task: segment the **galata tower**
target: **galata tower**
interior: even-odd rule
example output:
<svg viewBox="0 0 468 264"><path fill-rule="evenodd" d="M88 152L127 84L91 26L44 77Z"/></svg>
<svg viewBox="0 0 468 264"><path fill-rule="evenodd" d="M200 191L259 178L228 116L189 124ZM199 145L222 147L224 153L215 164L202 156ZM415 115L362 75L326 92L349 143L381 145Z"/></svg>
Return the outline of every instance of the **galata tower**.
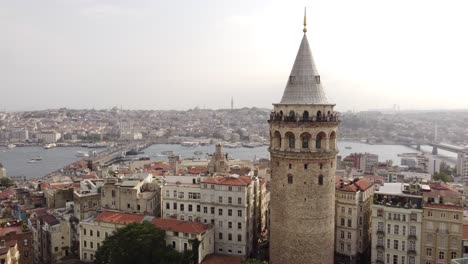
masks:
<svg viewBox="0 0 468 264"><path fill-rule="evenodd" d="M336 143L337 129L339 122L333 104L328 101L321 83L321 79L313 59L306 33L306 18L304 15L304 34L292 70L290 74L280 103L273 104L274 108L269 120L270 128L271 181L270 222L270 263L275 264L295 263L320 264L333 264L334 248L335 177L336 156L338 152Z"/></svg>

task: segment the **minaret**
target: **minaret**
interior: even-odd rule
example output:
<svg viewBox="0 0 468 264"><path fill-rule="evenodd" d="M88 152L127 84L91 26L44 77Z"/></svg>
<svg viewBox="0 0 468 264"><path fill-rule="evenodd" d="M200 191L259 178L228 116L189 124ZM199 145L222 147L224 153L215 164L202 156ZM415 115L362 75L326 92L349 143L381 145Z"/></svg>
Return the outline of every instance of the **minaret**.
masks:
<svg viewBox="0 0 468 264"><path fill-rule="evenodd" d="M234 108L234 101L232 96L231 101L231 112Z"/></svg>
<svg viewBox="0 0 468 264"><path fill-rule="evenodd" d="M337 129L339 122L333 104L328 102L317 70L310 49L306 33L306 18L304 14L304 34L290 75L280 103L273 104L274 108L269 120L270 128L271 181L270 222L270 263L275 264L289 263L332 264L334 253L334 241L335 185L334 181L337 151L336 142Z"/></svg>

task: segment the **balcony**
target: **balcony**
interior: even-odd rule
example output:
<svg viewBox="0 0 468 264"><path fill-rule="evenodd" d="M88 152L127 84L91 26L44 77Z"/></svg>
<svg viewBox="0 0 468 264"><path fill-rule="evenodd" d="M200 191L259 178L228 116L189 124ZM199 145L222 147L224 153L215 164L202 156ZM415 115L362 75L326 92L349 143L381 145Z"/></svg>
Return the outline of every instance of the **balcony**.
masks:
<svg viewBox="0 0 468 264"><path fill-rule="evenodd" d="M383 250L384 251L385 250L385 246L381 244L377 244L376 247L377 250Z"/></svg>
<svg viewBox="0 0 468 264"><path fill-rule="evenodd" d="M293 122L308 123L317 123L332 122L336 123L339 122L339 118L335 115L324 116L314 117L316 116L304 118L298 118L294 116L283 116L272 113L271 112L270 119L268 120L269 124L271 122L290 122L295 123Z"/></svg>
<svg viewBox="0 0 468 264"><path fill-rule="evenodd" d="M408 239L411 240L417 240L417 236L414 234L410 234L409 236L408 234Z"/></svg>
<svg viewBox="0 0 468 264"><path fill-rule="evenodd" d="M377 230L377 235L382 236L386 235L385 234L385 231L383 230Z"/></svg>
<svg viewBox="0 0 468 264"><path fill-rule="evenodd" d="M409 255L413 256L417 254L415 249L408 249L407 251L408 255Z"/></svg>

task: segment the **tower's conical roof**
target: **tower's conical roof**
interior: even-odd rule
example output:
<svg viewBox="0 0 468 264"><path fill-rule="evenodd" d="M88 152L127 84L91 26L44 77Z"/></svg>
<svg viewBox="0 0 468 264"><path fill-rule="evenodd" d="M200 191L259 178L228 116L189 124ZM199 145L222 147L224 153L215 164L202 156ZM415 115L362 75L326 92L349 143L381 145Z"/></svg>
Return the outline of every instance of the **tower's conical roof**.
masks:
<svg viewBox="0 0 468 264"><path fill-rule="evenodd" d="M281 101L280 104L329 104L320 82L320 77L316 68L309 45L305 32L298 52Z"/></svg>

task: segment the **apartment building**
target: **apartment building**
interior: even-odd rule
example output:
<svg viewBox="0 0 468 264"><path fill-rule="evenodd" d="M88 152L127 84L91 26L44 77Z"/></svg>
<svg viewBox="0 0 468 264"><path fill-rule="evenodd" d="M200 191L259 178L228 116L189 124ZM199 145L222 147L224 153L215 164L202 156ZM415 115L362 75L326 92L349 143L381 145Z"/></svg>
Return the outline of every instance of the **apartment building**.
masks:
<svg viewBox="0 0 468 264"><path fill-rule="evenodd" d="M131 223L140 223L144 221L150 222L160 229L166 231L166 244L173 247L176 251L183 252L192 249L190 241L197 238L200 242L198 254L200 263L205 256L214 252L214 231L212 225L205 225L197 222L183 221L175 219L164 219L141 215L112 211L103 211L94 219L87 219L81 222L80 229L80 259L84 261L93 261L97 251L105 239L119 228L121 228Z"/></svg>
<svg viewBox="0 0 468 264"><path fill-rule="evenodd" d="M376 264L390 263L397 264L420 264L421 249L421 240L423 216L423 198L421 192L420 184L386 183L375 192L372 208L372 234L371 263Z"/></svg>
<svg viewBox="0 0 468 264"><path fill-rule="evenodd" d="M131 174L118 177L107 178L101 189L101 207L106 210L117 210L125 212L135 213L156 216L160 215L161 202L160 193L161 188L160 184L152 174L139 173L141 174Z"/></svg>
<svg viewBox="0 0 468 264"><path fill-rule="evenodd" d="M218 254L228 254L244 256L248 256L252 251L254 240L254 236L256 237L261 225L261 219L260 214L255 213L255 205L264 206L268 204L261 202L261 197L267 198L266 193L261 193L267 188L260 188L259 179L255 177L245 176L230 175L228 176L199 177L197 176L167 176L165 185L163 187L163 217L182 220L197 221L207 224L213 224L215 228L215 252ZM265 212L265 210L260 209L259 212Z"/></svg>
<svg viewBox="0 0 468 264"><path fill-rule="evenodd" d="M358 178L350 181L339 180L336 185L335 197L335 205L336 209L335 216L335 263L348 263L352 264L368 262L370 253L371 235L370 231L371 223L371 207L374 190L373 185L369 180L362 178Z"/></svg>
<svg viewBox="0 0 468 264"><path fill-rule="evenodd" d="M421 263L426 264L450 264L451 260L463 257L462 243L463 237L463 206L462 195L444 183L440 182L429 183L430 190L423 191L424 206L423 204L423 221L421 249Z"/></svg>

